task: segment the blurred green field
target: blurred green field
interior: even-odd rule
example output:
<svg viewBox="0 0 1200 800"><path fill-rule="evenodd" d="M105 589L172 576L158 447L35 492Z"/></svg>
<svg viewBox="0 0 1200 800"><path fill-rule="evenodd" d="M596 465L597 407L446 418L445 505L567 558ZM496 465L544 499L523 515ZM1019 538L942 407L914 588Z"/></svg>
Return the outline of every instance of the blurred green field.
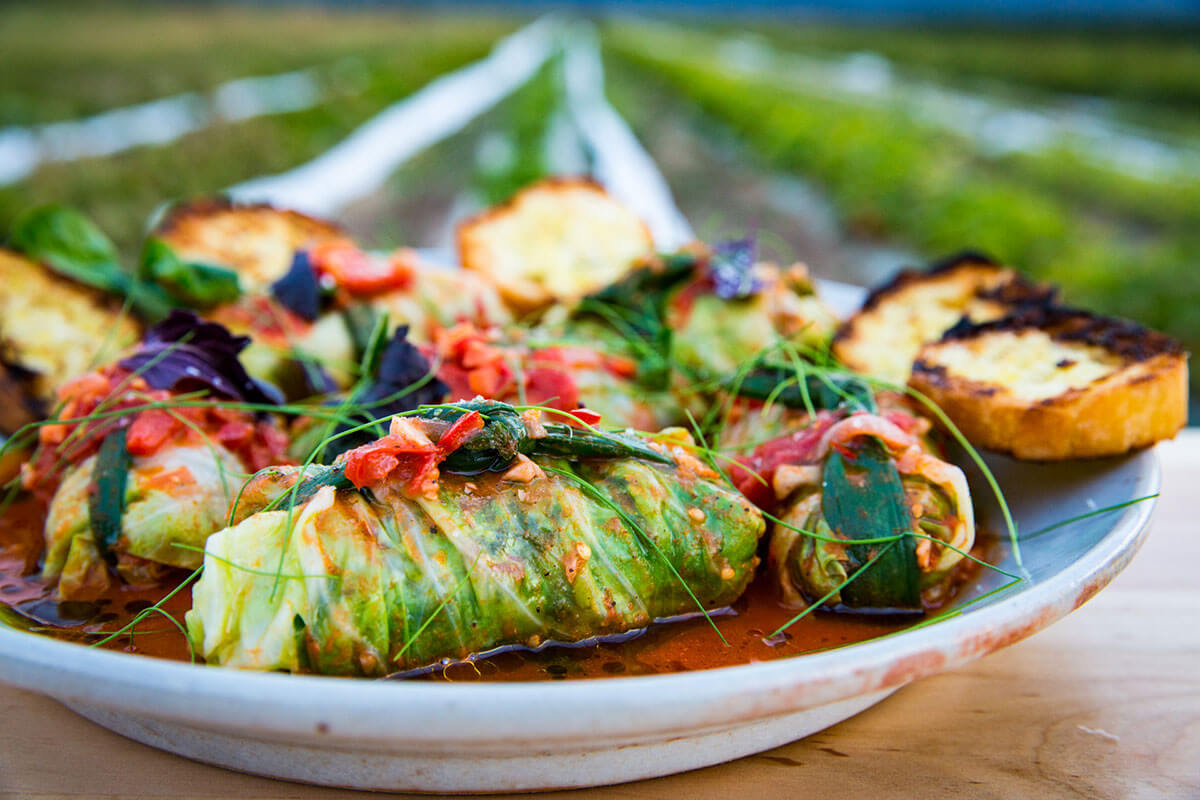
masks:
<svg viewBox="0 0 1200 800"><path fill-rule="evenodd" d="M1051 27L989 28L929 24L909 27L827 26L748 26L787 46L830 55L858 51L872 51L904 65L925 78L994 89L998 81L1013 90L1038 89L1113 99L1148 107L1171 108L1190 118L1200 104L1200 40L1195 29L1131 29L1127 26L1097 27L1085 30L1062 30Z"/></svg>
<svg viewBox="0 0 1200 800"><path fill-rule="evenodd" d="M122 6L100 10L70 4L66 13L41 6L0 8L0 73L6 77L0 97L0 123L65 118L184 91L205 91L228 79L315 66L333 66L333 75L345 74L346 87L333 83L328 100L311 109L214 125L163 146L141 146L109 157L45 164L26 180L0 188L0 231L7 229L16 214L30 205L58 201L77 207L97 221L127 255L136 250L149 214L164 201L215 192L251 177L283 171L320 154L379 111L443 73L485 55L496 39L516 27L509 21L414 16L388 13L332 14L304 8L268 10ZM53 36L46 26L54 18Z"/></svg>
<svg viewBox="0 0 1200 800"><path fill-rule="evenodd" d="M466 57L514 26L511 22L480 16L433 16L412 11L334 11L306 5L259 8L241 6L114 3L46 2L0 5L0 126L57 121L187 91L205 91L229 79L331 64L349 56L372 65L388 66L398 75L421 68L422 50L463 50Z"/></svg>

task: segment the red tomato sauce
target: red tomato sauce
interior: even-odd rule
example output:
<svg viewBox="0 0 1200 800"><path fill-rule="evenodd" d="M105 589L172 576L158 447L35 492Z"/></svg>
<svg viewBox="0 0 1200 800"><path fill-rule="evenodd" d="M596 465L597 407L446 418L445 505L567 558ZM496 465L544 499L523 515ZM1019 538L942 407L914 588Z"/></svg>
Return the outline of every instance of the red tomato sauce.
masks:
<svg viewBox="0 0 1200 800"><path fill-rule="evenodd" d="M13 503L0 517L0 603L14 611L16 627L87 645L103 640L109 633L122 629L145 609L158 602L188 575L183 571L174 571L164 584L148 587L131 587L114 580L111 587L93 602L59 602L55 590L39 577L39 561L43 547L42 530L45 512L44 506L36 500L28 499ZM190 661L190 647L181 633L165 616L156 613L148 616L130 632L103 644L108 649L185 661ZM186 587L162 606L164 611L181 624L191 602L190 589Z"/></svg>

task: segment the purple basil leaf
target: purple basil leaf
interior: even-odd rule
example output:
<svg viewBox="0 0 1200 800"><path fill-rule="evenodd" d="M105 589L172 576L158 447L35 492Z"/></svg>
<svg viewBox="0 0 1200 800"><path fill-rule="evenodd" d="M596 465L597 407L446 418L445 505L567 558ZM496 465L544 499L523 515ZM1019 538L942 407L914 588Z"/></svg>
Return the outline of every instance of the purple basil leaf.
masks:
<svg viewBox="0 0 1200 800"><path fill-rule="evenodd" d="M408 326L399 326L384 349L379 361L378 373L360 398L360 402L369 403L389 398L426 377L431 368L429 361L407 338ZM369 408L372 417L378 418L414 409L421 405L442 403L450 388L435 376L427 381L419 388L384 405Z"/></svg>
<svg viewBox="0 0 1200 800"><path fill-rule="evenodd" d="M282 277L270 286L272 294L283 306L306 321L313 322L319 317L321 300L321 290L307 251L295 251L289 271Z"/></svg>
<svg viewBox="0 0 1200 800"><path fill-rule="evenodd" d="M378 370L374 380L353 399L359 409L354 412L356 422L363 423L384 418L425 405L443 403L450 388L435 376L427 380L418 388L399 397L395 396L425 378L430 372L430 363L407 338L408 326L399 326L380 355ZM322 460L328 463L342 453L375 439L377 435L370 428L329 441L322 453ZM336 434L348 431L350 426L343 423L337 427Z"/></svg>
<svg viewBox="0 0 1200 800"><path fill-rule="evenodd" d="M710 266L710 272L714 286L714 293L723 299L743 299L751 296L761 290L761 283L753 276L753 268L757 258L757 243L755 237L751 236L743 239L723 242L714 245Z"/></svg>
<svg viewBox="0 0 1200 800"><path fill-rule="evenodd" d="M121 367L137 372L152 388L179 391L206 389L214 395L238 401L278 405L285 400L279 390L248 375L238 358L239 354L250 342L249 337L235 335L218 323L201 320L194 313L176 309L164 320L148 329L142 343L134 354L120 362Z"/></svg>

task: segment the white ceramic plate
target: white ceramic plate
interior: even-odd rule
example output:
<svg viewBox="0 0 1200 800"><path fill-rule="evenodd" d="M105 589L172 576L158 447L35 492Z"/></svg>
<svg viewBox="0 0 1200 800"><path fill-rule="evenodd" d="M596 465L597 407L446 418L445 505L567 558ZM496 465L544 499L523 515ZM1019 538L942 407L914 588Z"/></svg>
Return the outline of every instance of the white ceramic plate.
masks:
<svg viewBox="0 0 1200 800"><path fill-rule="evenodd" d="M497 792L601 785L658 776L726 761L804 737L859 712L909 682L960 665L1028 636L1075 609L1108 583L1129 562L1145 536L1154 501L1145 501L1031 538L1021 546L1028 579L966 607L959 616L880 640L791 659L673 675L517 684L445 684L425 682L370 681L243 672L171 662L94 649L0 627L0 680L53 697L91 720L138 741L205 762L278 778L356 788L440 792ZM1022 531L1029 533L1074 515L1157 493L1160 468L1149 450L1122 459L1035 466L1000 457L989 458ZM1004 530L986 488L976 479L972 489L987 530ZM987 570L958 603L970 603L1008 580ZM1009 552L999 566L1020 571Z"/></svg>

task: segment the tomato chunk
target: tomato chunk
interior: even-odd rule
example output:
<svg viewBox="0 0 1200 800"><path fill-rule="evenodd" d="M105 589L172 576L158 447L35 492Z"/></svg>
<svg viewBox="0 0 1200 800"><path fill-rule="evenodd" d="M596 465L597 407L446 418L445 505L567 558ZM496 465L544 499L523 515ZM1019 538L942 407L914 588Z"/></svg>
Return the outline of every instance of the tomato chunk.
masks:
<svg viewBox="0 0 1200 800"><path fill-rule="evenodd" d="M138 456L148 456L154 454L165 444L172 439L182 426L180 421L164 410L158 409L150 409L137 414L129 428L126 445L131 455Z"/></svg>
<svg viewBox="0 0 1200 800"><path fill-rule="evenodd" d="M541 405L565 411L579 407L579 389L574 379L565 369L559 368L540 367L528 370L525 374L526 384L526 398L530 405Z"/></svg>
<svg viewBox="0 0 1200 800"><path fill-rule="evenodd" d="M339 287L353 294L375 294L395 289L403 289L411 285L415 268L415 257L411 251L403 250L385 257L377 257L362 251L351 241L344 239L332 239L316 243L309 251L310 260L319 272L331 277Z"/></svg>

